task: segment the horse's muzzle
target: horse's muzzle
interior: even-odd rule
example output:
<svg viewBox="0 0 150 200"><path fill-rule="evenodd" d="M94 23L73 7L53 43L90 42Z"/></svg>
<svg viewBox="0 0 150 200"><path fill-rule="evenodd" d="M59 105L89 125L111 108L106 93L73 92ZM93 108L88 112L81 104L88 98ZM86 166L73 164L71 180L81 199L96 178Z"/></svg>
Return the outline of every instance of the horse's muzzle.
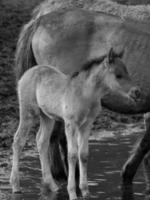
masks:
<svg viewBox="0 0 150 200"><path fill-rule="evenodd" d="M141 89L138 87L132 87L129 92L129 97L133 99L135 101L139 101L141 96Z"/></svg>

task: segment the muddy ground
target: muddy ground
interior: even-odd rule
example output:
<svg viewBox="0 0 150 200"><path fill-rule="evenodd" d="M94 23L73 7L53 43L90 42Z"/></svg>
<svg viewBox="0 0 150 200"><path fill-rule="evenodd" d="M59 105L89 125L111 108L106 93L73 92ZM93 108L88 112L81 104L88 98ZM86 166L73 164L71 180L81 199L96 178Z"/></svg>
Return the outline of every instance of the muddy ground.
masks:
<svg viewBox="0 0 150 200"><path fill-rule="evenodd" d="M22 26L25 23L30 19L30 15L33 8L41 2L41 0L25 0L27 1L22 0L16 1L18 0L1 0L0 3L0 147L10 147L12 142L12 137L17 127L19 118L18 115L19 111L16 93L15 72L14 58L18 36ZM101 116L98 117L94 125L95 130L99 129L110 128L112 127L113 122L121 122L122 126L127 124L131 122L136 122L139 120L143 120L141 115L130 116L126 115L121 115L114 113L110 111L104 110ZM137 5L138 4L150 4L149 0L112 0L120 3L128 5L129 4Z"/></svg>

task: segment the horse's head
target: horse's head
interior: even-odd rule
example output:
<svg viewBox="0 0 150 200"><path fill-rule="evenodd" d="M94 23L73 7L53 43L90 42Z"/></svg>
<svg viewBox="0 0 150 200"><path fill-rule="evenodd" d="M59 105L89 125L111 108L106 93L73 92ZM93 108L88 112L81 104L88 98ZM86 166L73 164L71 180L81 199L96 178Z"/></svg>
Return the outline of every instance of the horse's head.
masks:
<svg viewBox="0 0 150 200"><path fill-rule="evenodd" d="M135 86L134 85L131 80L128 73L127 69L125 65L121 59L123 55L124 51L122 51L119 53L118 54L114 52L113 48L111 48L107 56L104 61L105 72L104 81L106 85L109 89L122 95L132 99L136 102L139 98L141 93L139 87Z"/></svg>

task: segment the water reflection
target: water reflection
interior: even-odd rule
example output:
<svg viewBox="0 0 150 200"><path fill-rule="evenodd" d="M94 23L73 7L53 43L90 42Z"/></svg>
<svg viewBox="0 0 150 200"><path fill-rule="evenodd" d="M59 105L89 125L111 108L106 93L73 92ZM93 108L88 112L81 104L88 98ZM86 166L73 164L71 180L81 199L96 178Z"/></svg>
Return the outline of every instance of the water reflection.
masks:
<svg viewBox="0 0 150 200"><path fill-rule="evenodd" d="M58 193L50 192L44 193L40 193L42 194L38 197L40 198L35 198L35 196L30 195L29 199L32 200L32 199L37 200L64 200L68 199L67 191L65 190ZM121 190L122 192L122 196L117 198L118 197L114 198L113 197L111 198L107 197L104 199L124 200L136 200L136 199L133 192L133 187L131 186L122 186ZM23 194L13 194L10 199L13 200L22 200L26 199ZM104 195L104 192L99 192L101 191L97 192L97 194L92 194L90 198L91 199L101 199L103 198L99 198L103 195ZM143 199L141 195L141 200L150 200L150 194L145 194L145 196L143 196Z"/></svg>
<svg viewBox="0 0 150 200"><path fill-rule="evenodd" d="M128 186L122 185L122 189L121 187L122 191L122 200L134 200L133 189L132 185Z"/></svg>
<svg viewBox="0 0 150 200"><path fill-rule="evenodd" d="M133 185L126 185L128 186L122 185L122 189L121 187L122 191L122 199L120 200L135 200L138 198L135 198L135 195L137 195L141 196L141 199L144 200L150 200L150 191L146 191L144 192L143 190L143 194L139 193L134 193L133 189Z"/></svg>
<svg viewBox="0 0 150 200"><path fill-rule="evenodd" d="M90 152L88 174L89 184L90 194L91 192L90 200L150 200L150 193L144 193L145 187L145 181L142 168L139 169L133 183L133 186L127 186L121 185L121 177L120 175L122 167L128 156L131 150L133 145L137 139L142 133L138 133L132 135L112 137L108 138L104 138L101 140L96 142L94 141L90 141ZM3 200L67 200L68 196L66 188L66 185L63 185L58 193L54 193L46 191L41 188L41 174L40 165L37 153L35 151L27 150L24 155L21 161L21 178L22 194L11 194L11 190L8 181L10 170L7 171L5 167L0 168L0 199Z"/></svg>
<svg viewBox="0 0 150 200"><path fill-rule="evenodd" d="M29 195L29 198L27 196L28 195L22 194L12 194L11 197L12 200L20 200L27 199L28 198L28 199L33 200L31 199L36 200L54 200L59 199L57 197L57 193L52 192L49 192L45 193L41 193L41 195L39 195L38 199L35 194Z"/></svg>

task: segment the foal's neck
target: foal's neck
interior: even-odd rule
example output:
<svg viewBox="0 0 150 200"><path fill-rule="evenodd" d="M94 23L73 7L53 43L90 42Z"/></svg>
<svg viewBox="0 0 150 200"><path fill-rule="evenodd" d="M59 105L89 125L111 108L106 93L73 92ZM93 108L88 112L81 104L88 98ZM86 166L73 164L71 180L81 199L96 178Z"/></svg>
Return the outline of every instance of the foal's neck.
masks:
<svg viewBox="0 0 150 200"><path fill-rule="evenodd" d="M101 96L103 96L104 83L104 79L105 71L104 65L102 62L101 64L93 66L92 68L86 71L84 71L80 72L78 76L73 79L73 84L77 86L75 87L79 87L82 92L83 96L86 98L101 98Z"/></svg>

